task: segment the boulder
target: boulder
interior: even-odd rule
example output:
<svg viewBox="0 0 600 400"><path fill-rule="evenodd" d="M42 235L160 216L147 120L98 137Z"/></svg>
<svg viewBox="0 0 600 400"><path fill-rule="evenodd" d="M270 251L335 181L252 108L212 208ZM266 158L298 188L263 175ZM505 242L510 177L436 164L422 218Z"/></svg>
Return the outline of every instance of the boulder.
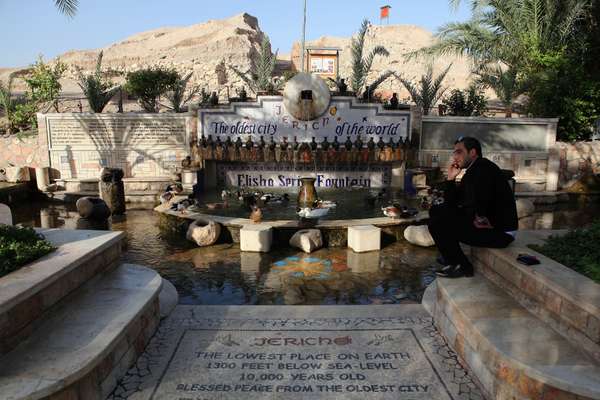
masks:
<svg viewBox="0 0 600 400"><path fill-rule="evenodd" d="M305 229L296 232L291 238L289 242L289 245L300 249L306 253L310 253L322 247L323 245L323 241L321 233L319 229Z"/></svg>
<svg viewBox="0 0 600 400"><path fill-rule="evenodd" d="M533 215L534 211L535 211L535 207L532 201L528 199L517 199L516 202L517 214L519 219Z"/></svg>
<svg viewBox="0 0 600 400"><path fill-rule="evenodd" d="M76 203L76 207L80 216L89 220L100 221L106 221L111 214L110 208L107 205L102 199L94 197L83 197L78 199Z"/></svg>
<svg viewBox="0 0 600 400"><path fill-rule="evenodd" d="M0 203L0 224L11 225L13 224L13 222L11 210L7 205L3 204Z"/></svg>
<svg viewBox="0 0 600 400"><path fill-rule="evenodd" d="M407 241L412 244L424 247L429 247L434 245L435 243L428 229L427 225L423 225L415 226L417 225L412 225L407 227L404 231L404 236Z"/></svg>
<svg viewBox="0 0 600 400"><path fill-rule="evenodd" d="M186 236L187 240L196 242L199 247L208 246L212 245L216 242L220 235L221 231L221 225L213 221L209 221L207 225L203 226L200 226L200 221L194 221L189 225Z"/></svg>

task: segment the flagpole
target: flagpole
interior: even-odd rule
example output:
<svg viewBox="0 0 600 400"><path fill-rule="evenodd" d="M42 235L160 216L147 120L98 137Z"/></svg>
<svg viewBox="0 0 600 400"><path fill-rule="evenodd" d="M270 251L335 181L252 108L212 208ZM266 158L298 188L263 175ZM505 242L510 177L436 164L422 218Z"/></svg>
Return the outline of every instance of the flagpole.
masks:
<svg viewBox="0 0 600 400"><path fill-rule="evenodd" d="M302 72L305 72L305 43L306 23L306 8L307 0L304 0L303 22L302 33L301 58L302 68Z"/></svg>

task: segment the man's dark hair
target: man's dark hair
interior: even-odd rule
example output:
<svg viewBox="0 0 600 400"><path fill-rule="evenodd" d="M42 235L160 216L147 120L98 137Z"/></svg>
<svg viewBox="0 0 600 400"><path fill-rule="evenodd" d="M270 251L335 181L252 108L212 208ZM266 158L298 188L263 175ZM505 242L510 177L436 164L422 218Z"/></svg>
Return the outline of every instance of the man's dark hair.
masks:
<svg viewBox="0 0 600 400"><path fill-rule="evenodd" d="M467 151L471 151L469 150L474 149L476 150L476 154L480 157L482 157L482 151L481 144L476 138L470 137L464 137L460 136L455 142L455 144L459 143L463 143Z"/></svg>

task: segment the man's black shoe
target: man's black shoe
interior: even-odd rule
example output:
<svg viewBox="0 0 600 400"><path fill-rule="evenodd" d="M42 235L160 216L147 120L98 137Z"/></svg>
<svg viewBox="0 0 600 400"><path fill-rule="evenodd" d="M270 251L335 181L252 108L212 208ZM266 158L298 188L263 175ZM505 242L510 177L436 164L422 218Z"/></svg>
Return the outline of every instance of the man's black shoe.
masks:
<svg viewBox="0 0 600 400"><path fill-rule="evenodd" d="M460 265L452 265L445 267L440 270L436 272L436 275L440 277L452 278L467 277L473 277L473 272L472 268L464 267Z"/></svg>
<svg viewBox="0 0 600 400"><path fill-rule="evenodd" d="M451 264L449 265L438 265L433 267L433 270L434 268L436 274L439 273L444 273L454 268L456 266Z"/></svg>

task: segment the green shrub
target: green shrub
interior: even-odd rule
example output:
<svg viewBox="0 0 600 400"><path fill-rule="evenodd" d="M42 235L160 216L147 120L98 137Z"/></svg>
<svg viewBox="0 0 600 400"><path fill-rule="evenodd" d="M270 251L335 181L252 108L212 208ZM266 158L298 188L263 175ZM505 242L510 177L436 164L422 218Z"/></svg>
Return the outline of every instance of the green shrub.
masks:
<svg viewBox="0 0 600 400"><path fill-rule="evenodd" d="M24 80L28 86L27 97L35 104L39 106L47 104L52 104L55 112L59 112L58 105L58 98L62 88L60 81L63 74L66 70L67 66L59 60L52 66L44 62L42 57L40 56L37 62L33 65L30 73Z"/></svg>
<svg viewBox="0 0 600 400"><path fill-rule="evenodd" d="M101 69L103 55L103 51L101 51L98 56L95 70L93 74L86 75L78 68L78 84L86 97L91 110L95 113L102 113L103 110L120 87L115 85L108 79L105 76Z"/></svg>
<svg viewBox="0 0 600 400"><path fill-rule="evenodd" d="M31 227L21 227L6 225L0 225L0 277L1 277L55 250L56 249Z"/></svg>
<svg viewBox="0 0 600 400"><path fill-rule="evenodd" d="M451 94L443 100L442 104L447 107L447 114L453 116L479 116L484 115L486 108L486 101L485 97L481 91L472 85L468 89L464 90L456 89L452 90Z"/></svg>
<svg viewBox="0 0 600 400"><path fill-rule="evenodd" d="M128 93L138 98L138 100L143 109L148 112L157 112L158 97L164 94L180 80L179 74L174 70L157 67L144 69L129 73L127 75L125 88Z"/></svg>
<svg viewBox="0 0 600 400"><path fill-rule="evenodd" d="M552 236L547 239L545 244L541 246L535 245L531 245L530 247L556 261L588 277L596 282L600 283L600 219L587 227L573 230L562 236Z"/></svg>

